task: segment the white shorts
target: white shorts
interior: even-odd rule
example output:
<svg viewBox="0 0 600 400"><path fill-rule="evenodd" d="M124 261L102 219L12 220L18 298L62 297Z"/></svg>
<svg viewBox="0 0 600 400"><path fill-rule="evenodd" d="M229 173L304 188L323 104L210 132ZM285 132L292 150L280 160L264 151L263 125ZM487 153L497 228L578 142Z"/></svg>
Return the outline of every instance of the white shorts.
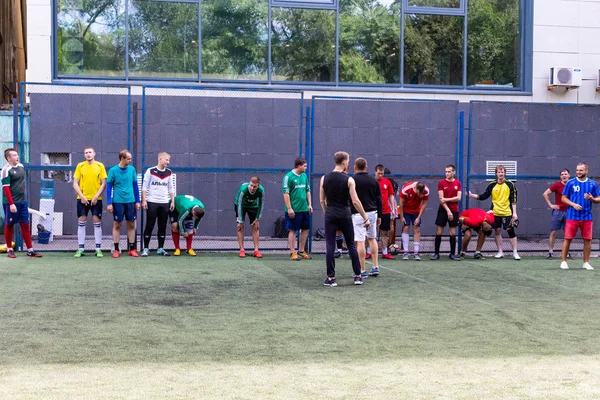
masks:
<svg viewBox="0 0 600 400"><path fill-rule="evenodd" d="M358 213L352 215L352 219L354 230L355 241L365 241L366 238L373 239L377 237L377 227L376 223L377 219L377 211L366 212L366 214L371 224L368 229L363 226L364 222L362 216Z"/></svg>

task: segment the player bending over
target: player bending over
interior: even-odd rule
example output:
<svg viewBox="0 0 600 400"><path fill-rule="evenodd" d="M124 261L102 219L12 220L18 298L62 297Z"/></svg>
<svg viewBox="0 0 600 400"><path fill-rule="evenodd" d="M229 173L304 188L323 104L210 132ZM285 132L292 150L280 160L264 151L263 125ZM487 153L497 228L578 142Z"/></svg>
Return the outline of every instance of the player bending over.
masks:
<svg viewBox="0 0 600 400"><path fill-rule="evenodd" d="M183 231L183 236L186 240L186 253L190 256L197 256L192 247L192 242L193 236L196 232L200 221L205 213L205 207L201 201L190 195L179 195L175 197L175 208L170 214L172 226L172 237L175 247L174 256L180 256L181 253L179 241L181 233Z"/></svg>

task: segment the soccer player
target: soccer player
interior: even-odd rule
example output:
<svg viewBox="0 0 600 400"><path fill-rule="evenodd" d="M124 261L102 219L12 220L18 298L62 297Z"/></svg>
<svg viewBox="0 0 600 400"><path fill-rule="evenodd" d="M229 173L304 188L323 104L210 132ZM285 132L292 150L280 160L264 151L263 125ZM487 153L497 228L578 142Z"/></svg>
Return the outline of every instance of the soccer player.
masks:
<svg viewBox="0 0 600 400"><path fill-rule="evenodd" d="M26 197L25 183L26 175L24 167L19 161L19 156L17 151L13 148L9 148L4 151L4 156L7 162L0 173L3 192L3 202L5 217L5 224L4 233L7 246L7 258L16 258L14 250L9 244L12 244L13 234L13 228L16 223L19 223L24 241L27 247L27 257L38 258L43 256L34 251L30 231L28 205Z"/></svg>
<svg viewBox="0 0 600 400"><path fill-rule="evenodd" d="M409 260L409 238L410 226L413 225L414 243L413 241L414 253L413 257L417 261L421 260L419 253L421 236L420 229L421 221L429 199L429 189L424 182L409 182L404 184L400 192L399 212L399 216L402 220L403 225L402 236L403 247L404 251L403 260Z"/></svg>
<svg viewBox="0 0 600 400"><path fill-rule="evenodd" d="M113 225L112 234L114 245L113 258L118 258L120 255L119 243L120 239L120 230L124 219L126 220L128 245L128 254L132 257L139 257L136 249L135 228L136 213L140 208L140 199L139 190L137 182L137 174L134 167L130 165L132 158L131 153L127 150L121 150L119 153L119 163L111 168L108 173L107 186L107 211L113 214Z"/></svg>
<svg viewBox="0 0 600 400"><path fill-rule="evenodd" d="M440 249L444 227L448 224L449 228L449 233L450 251L449 258L456 261L461 260L456 255L456 228L458 225L459 202L461 201L462 191L462 186L460 181L455 178L456 171L454 165L447 165L445 168L445 179L440 180L438 184L438 193L440 206L439 206L435 224L436 224L435 249L431 259L436 260L440 258Z"/></svg>
<svg viewBox="0 0 600 400"><path fill-rule="evenodd" d="M348 247L349 255L352 261L354 285L363 285L360 263L354 239L353 219L351 213L350 202L360 214L364 228L369 228L371 222L364 210L356 192L355 180L343 172L348 168L349 154L345 152L338 152L334 154L335 167L333 171L322 177L320 181L320 203L325 215L326 260L327 272L327 279L323 282L325 286L333 287L337 286L335 271L335 259L334 254L336 247L335 237L338 229L342 231Z"/></svg>
<svg viewBox="0 0 600 400"><path fill-rule="evenodd" d="M381 223L379 227L382 245L382 258L391 260L396 259L388 253L389 239L389 233L392 219L395 217L396 209L396 205L394 191L392 183L384 176L385 167L381 164L375 165L375 177L377 180L380 188L382 204L382 212L379 216L381 219ZM371 253L373 253L373 249L369 248Z"/></svg>
<svg viewBox="0 0 600 400"><path fill-rule="evenodd" d="M461 258L465 258L468 245L472 236L472 230L476 230L478 234L476 249L474 256L475 259L485 259L481 252L483 246L485 241L485 237L490 237L493 231L492 225L494 222L494 215L492 210L487 212L478 208L472 208L463 211L458 218L461 224L463 235Z"/></svg>
<svg viewBox="0 0 600 400"><path fill-rule="evenodd" d="M305 248L310 226L309 214L313 211L311 200L310 186L305 172L307 167L306 159L299 157L295 159L293 170L286 174L282 182L283 197L285 205L284 212L285 210L286 227L289 231L288 236L288 244L290 251L290 259L294 261L312 258L306 253ZM295 251L296 232L300 230L300 240L298 252Z"/></svg>
<svg viewBox="0 0 600 400"><path fill-rule="evenodd" d="M250 182L241 185L235 197L234 203L237 225L237 236L240 249L238 256L242 258L246 256L244 245L244 227L245 215L247 214L251 225L254 248L253 256L257 258L263 258L259 250L259 239L260 235L259 230L260 218L262 214L264 206L264 188L260 183L260 178L255 176L250 179Z"/></svg>
<svg viewBox="0 0 600 400"><path fill-rule="evenodd" d="M158 242L157 255L166 256L171 255L163 249L166 236L166 229L169 218L169 214L174 208L175 189L172 180L172 171L167 167L170 163L170 155L164 151L158 154L158 164L154 167L148 168L144 175L142 187L141 207L146 210L146 215L147 219L144 234L144 247L141 256L146 258L149 254L149 245L154 227L158 220L158 226L157 236Z"/></svg>
<svg viewBox="0 0 600 400"><path fill-rule="evenodd" d="M396 224L398 219L397 206L394 210L393 216L394 216L391 220L389 234L388 233L389 239L389 245L391 246L395 244L396 234ZM394 194L394 200L399 196L399 192L400 188L398 183L391 177L391 173L390 169L386 168L384 170L384 176L391 182Z"/></svg>
<svg viewBox="0 0 600 400"><path fill-rule="evenodd" d="M102 163L95 160L95 151L93 147L89 146L84 148L84 153L85 161L80 162L76 168L73 183L74 190L77 195L78 237L78 249L73 257L78 258L82 257L84 253L87 219L88 215L91 211L93 223L96 253L96 257L104 257L101 249L102 235L101 220L103 207L102 204L102 193L106 187L107 175L104 165Z"/></svg>
<svg viewBox="0 0 600 400"><path fill-rule="evenodd" d="M503 258L502 228L507 231L513 251L513 259L520 260L517 249L517 239L515 229L518 224L518 217L516 208L517 198L517 190L514 183L506 179L506 171L505 167L501 165L496 165L495 172L497 179L489 184L483 194L474 194L469 191L469 197L480 200L485 200L491 196L492 202L492 209L495 215L495 219L493 227L495 231L495 241L498 249L498 253L494 257L498 259Z"/></svg>
<svg viewBox="0 0 600 400"><path fill-rule="evenodd" d="M203 217L205 213L205 207L201 201L190 195L179 195L174 198L175 205L174 209L170 214L172 225L172 236L175 247L174 256L180 256L181 253L179 241L181 233L183 231L183 236L186 240L186 253L190 256L196 256L195 252L192 248L192 240L197 230L200 221Z"/></svg>
<svg viewBox="0 0 600 400"><path fill-rule="evenodd" d="M570 173L568 169L564 169L560 171L560 181L554 183L547 190L543 192L542 196L552 211L551 216L550 231L548 253L547 259L553 259L553 250L556 237L559 229L565 230L566 217L568 205L562 202L562 196L563 190L570 177ZM551 193L555 193L555 202L553 205L549 197Z"/></svg>
<svg viewBox="0 0 600 400"><path fill-rule="evenodd" d="M576 167L576 178L570 179L566 184L563 190L562 197L562 202L568 205L563 245L562 248L562 261L560 265L560 269L569 269L567 262L567 257L572 239L574 238L580 228L584 244L583 251L583 269L590 270L594 269L589 263L591 251L592 230L593 226L592 203L600 203L600 191L596 182L587 177L588 171L588 164L581 162Z"/></svg>
<svg viewBox="0 0 600 400"><path fill-rule="evenodd" d="M355 189L358 197L369 220L370 224L369 228L364 227L364 220L357 209L352 204L352 220L354 227L354 235L361 268L361 276L363 279L369 276L377 276L380 274L378 263L377 227L381 222L380 216L382 211L382 206L381 193L378 181L367 173L367 161L363 158L356 158L354 165L354 173ZM365 239L368 240L372 255L373 262L371 270L368 275L365 266L366 260L365 243Z"/></svg>

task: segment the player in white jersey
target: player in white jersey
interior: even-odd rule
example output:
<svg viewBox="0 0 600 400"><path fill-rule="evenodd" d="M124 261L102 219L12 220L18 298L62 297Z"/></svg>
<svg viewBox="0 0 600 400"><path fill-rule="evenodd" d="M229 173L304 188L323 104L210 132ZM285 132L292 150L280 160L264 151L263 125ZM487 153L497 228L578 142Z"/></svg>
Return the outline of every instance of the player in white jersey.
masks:
<svg viewBox="0 0 600 400"><path fill-rule="evenodd" d="M170 211L174 210L174 202L175 192L172 180L172 171L167 167L170 163L170 155L165 152L161 152L158 156L158 164L154 167L147 169L144 176L142 187L142 198L141 205L146 211L146 216L147 220L144 232L144 248L141 256L145 257L149 255L149 245L154 227L158 219L158 229L157 234L158 244L157 255L168 256L170 254L163 249L166 235L166 229Z"/></svg>

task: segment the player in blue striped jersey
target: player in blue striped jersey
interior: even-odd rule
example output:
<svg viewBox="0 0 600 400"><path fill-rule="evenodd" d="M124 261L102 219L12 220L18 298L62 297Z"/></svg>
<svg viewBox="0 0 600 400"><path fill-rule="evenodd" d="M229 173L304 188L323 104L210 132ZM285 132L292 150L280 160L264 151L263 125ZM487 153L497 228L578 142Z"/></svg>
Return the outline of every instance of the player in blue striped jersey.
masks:
<svg viewBox="0 0 600 400"><path fill-rule="evenodd" d="M587 177L588 167L587 163L579 163L576 168L576 178L570 179L566 184L563 190L562 197L562 202L568 205L567 214L567 218L562 249L562 261L560 267L562 269L569 269L566 259L569 251L571 242L576 235L577 231L581 229L582 237L584 242L583 257L584 261L583 268L587 270L593 270L593 268L589 263L591 251L592 230L593 226L592 203L600 203L600 191L596 182Z"/></svg>

